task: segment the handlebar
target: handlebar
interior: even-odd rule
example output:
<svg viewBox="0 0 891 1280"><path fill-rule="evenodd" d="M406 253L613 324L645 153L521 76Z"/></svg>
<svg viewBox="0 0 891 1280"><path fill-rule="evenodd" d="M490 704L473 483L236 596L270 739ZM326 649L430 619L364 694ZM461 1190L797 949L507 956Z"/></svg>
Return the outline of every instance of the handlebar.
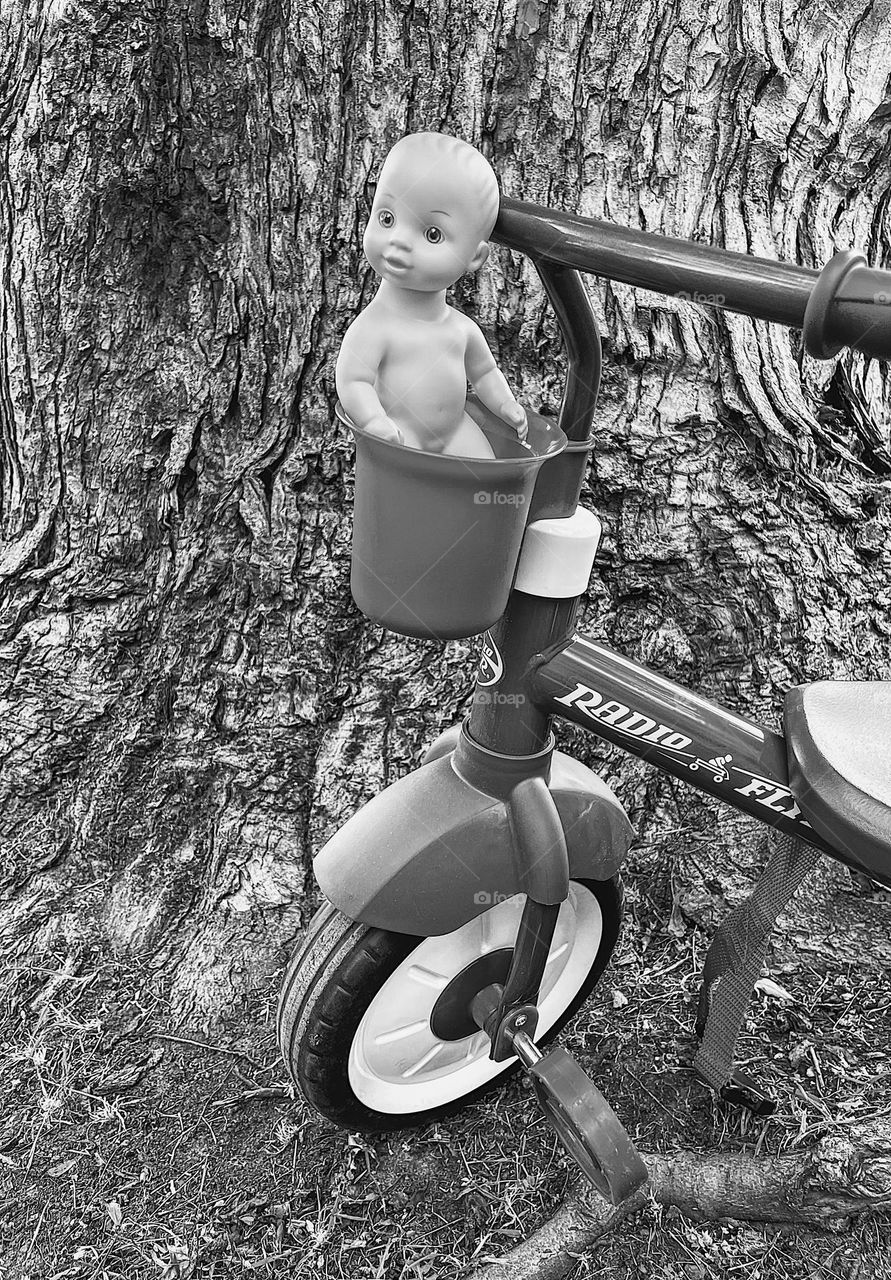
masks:
<svg viewBox="0 0 891 1280"><path fill-rule="evenodd" d="M567 268L619 280L625 283L803 330L804 347L811 356L828 360L847 345L875 358L891 359L891 271L869 268L863 255L850 250L835 255L821 272L808 268L633 229L504 197L491 239L528 255L539 268Z"/></svg>

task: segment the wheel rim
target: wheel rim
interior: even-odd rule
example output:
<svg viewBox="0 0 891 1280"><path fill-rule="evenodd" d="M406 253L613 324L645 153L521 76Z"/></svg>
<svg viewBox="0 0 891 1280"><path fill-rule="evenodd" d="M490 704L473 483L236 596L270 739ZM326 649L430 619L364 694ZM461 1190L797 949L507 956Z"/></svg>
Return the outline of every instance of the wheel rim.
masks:
<svg viewBox="0 0 891 1280"><path fill-rule="evenodd" d="M472 961L494 949L514 946L526 895L518 894L497 904L450 934L425 939L396 968L369 1004L352 1039L348 1063L349 1082L358 1100L383 1113L402 1114L432 1109L465 1096L509 1069L517 1058L495 1063L488 1058L489 1041L483 1030L461 1040L443 1041L434 1036L429 1019L439 994L452 979ZM591 891L573 880L567 899L562 903L542 983L535 1040L545 1035L572 1003L590 970L601 944L602 918L599 901Z"/></svg>

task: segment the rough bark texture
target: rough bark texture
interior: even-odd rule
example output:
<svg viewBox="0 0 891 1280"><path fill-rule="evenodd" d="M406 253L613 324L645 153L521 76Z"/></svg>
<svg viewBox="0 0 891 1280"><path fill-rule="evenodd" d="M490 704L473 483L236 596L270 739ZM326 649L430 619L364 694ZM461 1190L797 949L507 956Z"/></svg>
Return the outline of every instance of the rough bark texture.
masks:
<svg viewBox="0 0 891 1280"><path fill-rule="evenodd" d="M615 1208L588 1189L587 1184L565 1200L553 1218L495 1265L472 1274L467 1280L560 1280L572 1271L581 1252L627 1217L650 1204L678 1210L696 1219L739 1219L752 1222L783 1223L840 1230L856 1215L884 1210L891 1201L891 1128L887 1124L823 1139L817 1147L803 1154L759 1159L744 1155L701 1155L683 1151L672 1157L647 1156L650 1183Z"/></svg>
<svg viewBox="0 0 891 1280"><path fill-rule="evenodd" d="M677 3L521 4L220 3L8 0L0 12L0 874L0 937L23 956L68 956L97 941L146 956L176 979L172 1000L186 1018L205 1019L272 976L305 919L311 853L357 804L413 766L433 734L459 717L472 686L472 642L440 647L384 634L359 616L347 591L352 443L330 412L338 338L374 286L359 247L372 178L390 144L405 131L440 127L476 142L491 157L508 195L815 266L849 245L888 265L891 29L887 0L804 5L794 16L744 0L703 15ZM607 534L582 621L627 653L742 709L773 719L789 684L824 675L871 678L891 676L891 424L888 370L849 355L822 365L801 355L798 334L602 282L591 282L609 357L588 504L602 514ZM491 267L456 290L456 301L479 318L521 400L556 406L563 372L554 324L530 264L499 250ZM625 802L658 808L661 785L635 765L617 785ZM601 759L595 745L579 743L582 759Z"/></svg>

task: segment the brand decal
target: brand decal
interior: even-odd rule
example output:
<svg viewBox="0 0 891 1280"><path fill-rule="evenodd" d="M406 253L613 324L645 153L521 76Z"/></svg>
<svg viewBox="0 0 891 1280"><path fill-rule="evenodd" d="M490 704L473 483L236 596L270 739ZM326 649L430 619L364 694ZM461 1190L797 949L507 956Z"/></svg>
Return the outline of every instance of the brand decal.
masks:
<svg viewBox="0 0 891 1280"><path fill-rule="evenodd" d="M693 743L691 738L615 700L605 699L601 693L582 683L577 683L573 691L554 700L560 704L574 707L593 721L598 721L641 741L653 743L684 758L691 772L707 771L716 783L728 782L732 773L742 774L747 780L740 785L731 788L735 793L753 800L776 815L793 820L811 830L810 825L803 817L801 809L788 786L731 763L733 755L717 755L707 759L686 750Z"/></svg>
<svg viewBox="0 0 891 1280"><path fill-rule="evenodd" d="M689 764L690 772L696 772L701 768L711 773L715 783L726 782L730 776L726 766L733 758L731 754L717 755L707 760L697 757Z"/></svg>
<svg viewBox="0 0 891 1280"><path fill-rule="evenodd" d="M651 718L644 715L615 700L606 700L599 692L579 682L573 692L554 700L562 705L573 706L591 719L608 725L639 740L656 744L667 749L681 752L692 743L692 739Z"/></svg>
<svg viewBox="0 0 891 1280"><path fill-rule="evenodd" d="M496 684L501 678L503 674L503 662L499 651L488 629L485 633L480 653L479 666L477 681L478 685L484 687Z"/></svg>
<svg viewBox="0 0 891 1280"><path fill-rule="evenodd" d="M734 772L748 773L749 781L738 787L732 788L736 793L753 799L766 808L781 816L797 820L801 824L810 828L810 824L801 816L802 812L790 789L772 779L768 779L734 766Z"/></svg>

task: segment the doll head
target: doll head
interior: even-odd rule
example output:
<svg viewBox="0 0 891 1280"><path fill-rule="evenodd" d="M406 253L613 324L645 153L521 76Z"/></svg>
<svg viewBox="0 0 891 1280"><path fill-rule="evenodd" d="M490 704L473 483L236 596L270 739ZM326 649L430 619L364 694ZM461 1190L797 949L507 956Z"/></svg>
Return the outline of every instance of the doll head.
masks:
<svg viewBox="0 0 891 1280"><path fill-rule="evenodd" d="M478 269L489 255L488 240L498 215L499 194L496 176L489 162L472 145L443 133L423 132L402 137L388 153L381 171L363 245L366 257L379 276L402 288L434 292L448 287L466 272Z"/></svg>

